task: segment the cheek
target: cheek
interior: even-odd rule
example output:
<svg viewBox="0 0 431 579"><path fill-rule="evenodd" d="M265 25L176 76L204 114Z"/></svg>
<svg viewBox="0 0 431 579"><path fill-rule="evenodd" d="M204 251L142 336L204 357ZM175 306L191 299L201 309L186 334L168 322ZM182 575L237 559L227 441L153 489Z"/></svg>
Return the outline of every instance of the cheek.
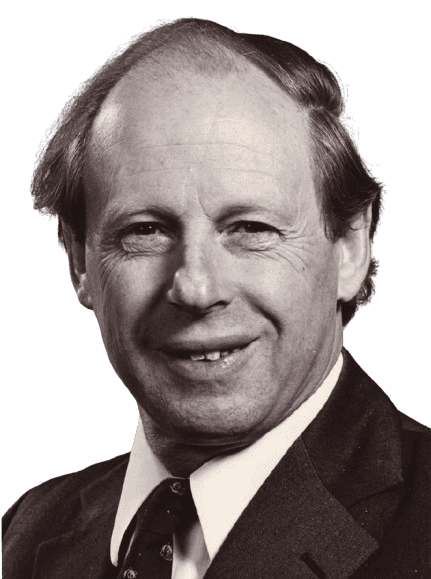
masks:
<svg viewBox="0 0 431 579"><path fill-rule="evenodd" d="M151 266L139 259L117 259L113 256L101 259L96 256L90 265L91 274L89 279L94 310L107 348L113 348L115 344L119 347L133 332L136 324L157 299L160 288L163 284L159 269Z"/></svg>
<svg viewBox="0 0 431 579"><path fill-rule="evenodd" d="M258 302L260 309L264 309L271 318L280 331L286 323L293 328L305 324L315 326L320 324L322 316L335 315L337 300L337 280L338 272L336 255L331 244L325 247L297 247L291 246L286 250L276 255L263 256L259 259L245 263L238 267L237 278L241 280L242 290L244 294L248 293L251 301Z"/></svg>
<svg viewBox="0 0 431 579"><path fill-rule="evenodd" d="M256 272L248 277L253 280L253 285L249 285L250 300L270 323L267 327L276 331L271 333L271 342L284 361L291 356L303 356L304 351L314 351L319 349L325 341L332 339L337 307L337 269L335 257L331 251L312 253L290 251L280 260L262 259Z"/></svg>

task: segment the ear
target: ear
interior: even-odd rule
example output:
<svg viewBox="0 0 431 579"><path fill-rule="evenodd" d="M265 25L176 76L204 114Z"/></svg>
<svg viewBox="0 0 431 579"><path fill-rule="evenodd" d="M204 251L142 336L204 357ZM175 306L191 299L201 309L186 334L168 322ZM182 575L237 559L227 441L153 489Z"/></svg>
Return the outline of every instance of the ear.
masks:
<svg viewBox="0 0 431 579"><path fill-rule="evenodd" d="M93 309L91 295L89 290L89 286L86 266L85 243L78 241L73 233L68 226L63 225L63 232L66 251L68 256L70 276L79 301L83 306L89 309Z"/></svg>
<svg viewBox="0 0 431 579"><path fill-rule="evenodd" d="M356 296L366 276L371 258L371 242L369 234L371 221L371 204L367 211L354 225L347 233L344 237L338 240L339 248L339 267L338 290L338 299L344 302L348 302Z"/></svg>

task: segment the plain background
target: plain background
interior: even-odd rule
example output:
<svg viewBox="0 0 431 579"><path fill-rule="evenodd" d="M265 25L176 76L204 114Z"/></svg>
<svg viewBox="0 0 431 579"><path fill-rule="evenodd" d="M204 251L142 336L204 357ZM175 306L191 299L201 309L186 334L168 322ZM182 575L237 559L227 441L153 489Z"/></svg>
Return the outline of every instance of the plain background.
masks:
<svg viewBox="0 0 431 579"><path fill-rule="evenodd" d="M1 128L2 162L2 360L3 410L2 414L3 470L2 510L6 508L27 489L51 477L70 472L130 450L138 417L134 401L109 365L93 314L79 306L70 283L66 257L56 242L56 224L33 211L29 188L35 155L47 129L69 96L109 55L132 36L162 21L189 16L211 19L243 32L267 34L291 41L329 65L342 80L347 98L346 122L373 174L386 184L385 210L373 252L381 263L376 295L371 305L361 310L345 332L345 345L400 409L423 423L431 425L429 356L430 306L430 195L429 34L426 2L412 1L405 3L362 1L261 2L261 9L251 2L166 1L149 2L92 0L70 2L25 1L3 8L2 42L3 46Z"/></svg>

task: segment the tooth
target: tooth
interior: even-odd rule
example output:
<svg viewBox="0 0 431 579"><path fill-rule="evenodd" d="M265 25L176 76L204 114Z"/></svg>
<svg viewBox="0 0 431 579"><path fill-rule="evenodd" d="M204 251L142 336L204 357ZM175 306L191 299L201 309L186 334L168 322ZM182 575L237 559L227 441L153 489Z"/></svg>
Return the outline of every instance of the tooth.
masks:
<svg viewBox="0 0 431 579"><path fill-rule="evenodd" d="M210 352L205 354L205 358L208 360L213 361L218 360L220 357L220 351L216 351L214 352Z"/></svg>
<svg viewBox="0 0 431 579"><path fill-rule="evenodd" d="M223 357L229 354L229 350L224 350L226 351L221 351L220 354L221 357Z"/></svg>
<svg viewBox="0 0 431 579"><path fill-rule="evenodd" d="M196 354L192 354L191 353L190 358L192 361L196 361L205 359L205 355L200 353Z"/></svg>

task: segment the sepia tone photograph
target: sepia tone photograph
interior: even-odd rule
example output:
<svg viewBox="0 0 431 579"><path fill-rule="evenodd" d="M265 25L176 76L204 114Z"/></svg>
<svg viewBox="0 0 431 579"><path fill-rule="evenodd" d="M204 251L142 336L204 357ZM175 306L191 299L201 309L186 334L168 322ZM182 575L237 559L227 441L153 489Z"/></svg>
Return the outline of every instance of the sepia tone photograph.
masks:
<svg viewBox="0 0 431 579"><path fill-rule="evenodd" d="M6 196L3 291L5 338L3 373L3 453L7 476L2 479L4 578L141 578L208 579L233 577L422 578L431 577L430 447L431 401L428 362L430 315L428 306L430 190L428 168L430 120L426 111L430 46L421 2L398 8L363 3L360 8L336 2L289 6L269 2L261 7L162 2L150 7L135 3L79 2L66 8L44 2L9 8L9 27L4 36L5 71L3 152Z"/></svg>

